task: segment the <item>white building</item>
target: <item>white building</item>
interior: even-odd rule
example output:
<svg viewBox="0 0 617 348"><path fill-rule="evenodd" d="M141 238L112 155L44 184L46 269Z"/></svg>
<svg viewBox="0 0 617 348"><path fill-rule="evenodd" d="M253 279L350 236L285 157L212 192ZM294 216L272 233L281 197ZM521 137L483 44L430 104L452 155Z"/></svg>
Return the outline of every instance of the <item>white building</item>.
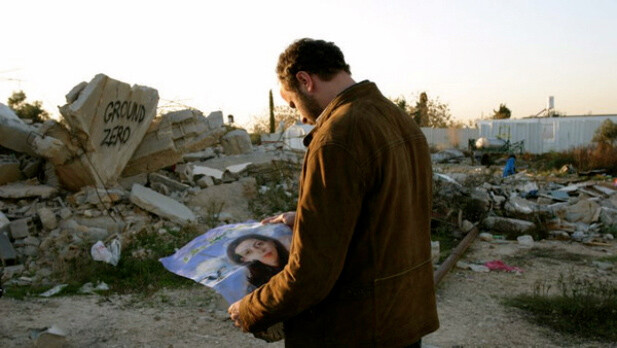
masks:
<svg viewBox="0 0 617 348"><path fill-rule="evenodd" d="M530 118L520 119L486 120L478 121L479 137L494 138L500 138L514 142L524 140L524 151L529 153L538 154L553 151L564 151L574 147L589 145L596 131L605 120L610 119L613 123L617 123L617 115L599 115L577 116Z"/></svg>

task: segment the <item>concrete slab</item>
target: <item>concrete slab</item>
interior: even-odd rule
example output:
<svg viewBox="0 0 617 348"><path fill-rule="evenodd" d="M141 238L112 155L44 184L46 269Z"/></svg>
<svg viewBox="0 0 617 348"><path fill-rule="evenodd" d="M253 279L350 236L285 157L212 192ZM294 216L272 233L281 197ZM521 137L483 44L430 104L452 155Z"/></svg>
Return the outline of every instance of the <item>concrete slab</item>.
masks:
<svg viewBox="0 0 617 348"><path fill-rule="evenodd" d="M149 87L128 84L111 78L103 74L98 74L80 91L78 96L73 102L60 107L60 111L70 127L85 153L79 157L85 171L89 174L86 182L71 183L64 180L60 172L59 177L64 184L73 189L90 184L111 186L118 178L140 143L154 118L159 98L157 90Z"/></svg>
<svg viewBox="0 0 617 348"><path fill-rule="evenodd" d="M196 217L192 211L184 205L172 199L158 193L139 184L134 184L130 196L130 201L141 208L148 211L177 223L184 225L196 222Z"/></svg>
<svg viewBox="0 0 617 348"><path fill-rule="evenodd" d="M9 199L17 199L38 197L43 198L48 198L58 193L58 189L50 186L44 185L33 185L21 182L16 182L0 186L0 198Z"/></svg>

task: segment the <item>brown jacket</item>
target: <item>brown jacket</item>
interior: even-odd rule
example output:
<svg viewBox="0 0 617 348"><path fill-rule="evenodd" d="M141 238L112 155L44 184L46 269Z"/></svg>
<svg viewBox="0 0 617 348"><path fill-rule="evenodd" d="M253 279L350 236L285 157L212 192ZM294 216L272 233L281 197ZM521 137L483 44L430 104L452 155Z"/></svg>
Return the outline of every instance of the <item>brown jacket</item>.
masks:
<svg viewBox="0 0 617 348"><path fill-rule="evenodd" d="M430 218L432 191L432 173L428 145L422 132L409 116L382 95L373 83L361 82L345 90L330 103L321 115L315 128L304 141L308 146L302 173L298 206L288 265L267 283L244 298L240 305L240 317L247 329L253 332L262 330L274 323L285 320L286 346L304 346L393 347L411 344L438 327L433 281L433 270L430 258Z"/></svg>

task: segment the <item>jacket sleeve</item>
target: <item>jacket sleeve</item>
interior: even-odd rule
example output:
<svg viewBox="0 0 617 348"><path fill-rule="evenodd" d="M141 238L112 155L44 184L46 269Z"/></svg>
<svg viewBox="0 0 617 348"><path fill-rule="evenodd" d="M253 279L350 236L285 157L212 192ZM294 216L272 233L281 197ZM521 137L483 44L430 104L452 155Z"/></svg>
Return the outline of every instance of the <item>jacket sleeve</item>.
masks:
<svg viewBox="0 0 617 348"><path fill-rule="evenodd" d="M344 265L349 244L362 206L363 186L361 167L344 148L336 144L326 144L315 149L306 159L289 259L285 268L268 282L243 298L240 303L240 317L246 330L253 332L261 331L273 324L294 316L322 301L330 292L338 278Z"/></svg>

